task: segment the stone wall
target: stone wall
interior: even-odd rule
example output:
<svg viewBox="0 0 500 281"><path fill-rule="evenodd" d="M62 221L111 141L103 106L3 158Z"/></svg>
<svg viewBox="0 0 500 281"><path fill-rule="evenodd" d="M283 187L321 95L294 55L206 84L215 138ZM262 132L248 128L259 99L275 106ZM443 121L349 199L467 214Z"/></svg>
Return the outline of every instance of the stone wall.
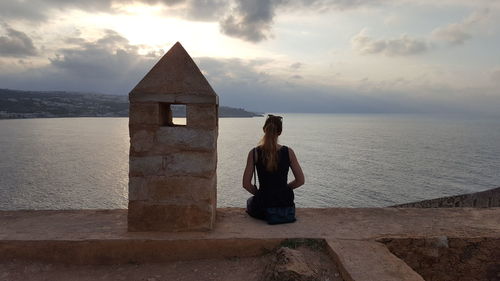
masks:
<svg viewBox="0 0 500 281"><path fill-rule="evenodd" d="M216 151L217 131L217 118L207 118L205 112L197 107L208 107L200 104L187 105L188 125L167 127L159 125L157 110L158 104L153 102L147 103L131 102L131 112L141 112L140 118L131 117L129 126L131 142L130 152L129 183L129 231L169 231L208 230L213 228L216 210L216 173L217 155ZM216 116L216 105L210 105L212 112L207 117ZM195 116L202 113L204 116Z"/></svg>
<svg viewBox="0 0 500 281"><path fill-rule="evenodd" d="M218 123L218 97L190 56L180 44L176 43L158 62L129 94L130 107L129 114L130 149L129 158L129 186L128 231L201 231L210 230L214 227L216 212L216 178ZM172 111L175 106L182 106L186 111L186 125L175 124Z"/></svg>
<svg viewBox="0 0 500 281"><path fill-rule="evenodd" d="M500 187L480 192L459 195L455 196L443 197L434 199L426 200L415 202L396 205L390 207L405 208L445 208L466 207L481 208L496 207L500 207Z"/></svg>

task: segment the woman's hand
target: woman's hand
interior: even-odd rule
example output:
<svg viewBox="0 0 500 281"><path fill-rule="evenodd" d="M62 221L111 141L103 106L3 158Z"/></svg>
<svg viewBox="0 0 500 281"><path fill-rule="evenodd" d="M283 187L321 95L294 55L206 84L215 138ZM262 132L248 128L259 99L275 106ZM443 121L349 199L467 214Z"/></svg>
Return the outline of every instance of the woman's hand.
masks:
<svg viewBox="0 0 500 281"><path fill-rule="evenodd" d="M248 190L252 195L256 195L258 191L258 189L256 185L252 185L252 187L249 191L247 188L247 192Z"/></svg>
<svg viewBox="0 0 500 281"><path fill-rule="evenodd" d="M290 147L289 150L290 166L295 179L287 185L292 189L293 189L297 188L301 186L305 183L305 180L304 175L296 156L294 152Z"/></svg>

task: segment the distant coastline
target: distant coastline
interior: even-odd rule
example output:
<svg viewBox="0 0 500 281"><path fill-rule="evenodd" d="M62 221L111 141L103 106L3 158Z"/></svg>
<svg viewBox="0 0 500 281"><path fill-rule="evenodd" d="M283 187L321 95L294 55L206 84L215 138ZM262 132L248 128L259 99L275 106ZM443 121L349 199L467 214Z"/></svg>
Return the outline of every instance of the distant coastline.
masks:
<svg viewBox="0 0 500 281"><path fill-rule="evenodd" d="M6 89L0 89L0 119L50 118L75 117L128 117L128 96L76 92L54 91L26 91ZM242 108L236 108L224 106L219 106L219 117L241 117L245 118L262 116L262 114L248 111ZM181 115L174 112L174 116L180 117Z"/></svg>

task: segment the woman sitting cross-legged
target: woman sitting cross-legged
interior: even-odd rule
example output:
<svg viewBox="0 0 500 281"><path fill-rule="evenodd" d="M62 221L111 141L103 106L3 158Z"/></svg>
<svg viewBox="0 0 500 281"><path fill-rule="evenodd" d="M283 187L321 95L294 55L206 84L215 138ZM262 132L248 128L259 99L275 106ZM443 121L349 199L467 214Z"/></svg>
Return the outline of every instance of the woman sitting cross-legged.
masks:
<svg viewBox="0 0 500 281"><path fill-rule="evenodd" d="M258 146L252 149L248 154L246 167L243 176L242 184L245 189L254 195L247 200L247 213L252 217L265 220L270 224L286 223L295 221L294 189L304 184L304 175L293 150L287 146L278 144L278 138L282 131L282 117L269 114L263 127L264 135ZM255 169L256 169L259 181L259 188L251 182ZM288 173L290 167L295 179L288 184Z"/></svg>

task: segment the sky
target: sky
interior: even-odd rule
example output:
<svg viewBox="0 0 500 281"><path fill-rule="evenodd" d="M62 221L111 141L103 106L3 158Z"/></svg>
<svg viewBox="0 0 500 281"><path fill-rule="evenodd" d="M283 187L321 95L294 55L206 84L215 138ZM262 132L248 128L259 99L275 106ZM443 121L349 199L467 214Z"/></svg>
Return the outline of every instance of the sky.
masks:
<svg viewBox="0 0 500 281"><path fill-rule="evenodd" d="M173 44L179 41L193 58L220 97L220 104L263 112L376 113L449 113L500 116L500 1L492 0L279 0L87 0L0 0L0 88L27 90L59 90L126 95Z"/></svg>

